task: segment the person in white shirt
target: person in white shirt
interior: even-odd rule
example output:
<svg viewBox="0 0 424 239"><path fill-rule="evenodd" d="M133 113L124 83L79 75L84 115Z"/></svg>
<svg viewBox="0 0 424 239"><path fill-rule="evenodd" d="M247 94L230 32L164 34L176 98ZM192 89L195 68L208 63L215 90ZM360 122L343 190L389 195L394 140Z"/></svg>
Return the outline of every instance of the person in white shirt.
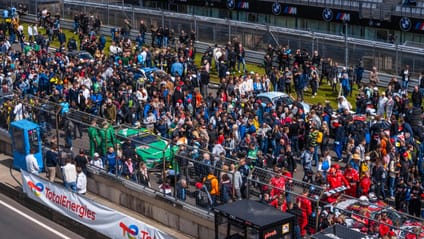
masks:
<svg viewBox="0 0 424 239"><path fill-rule="evenodd" d="M76 167L77 174L76 183L76 192L81 195L85 195L87 191L87 180L86 176L82 170L82 168L80 167Z"/></svg>
<svg viewBox="0 0 424 239"><path fill-rule="evenodd" d="M34 40L33 35L33 24L29 24L27 28L28 40L31 44Z"/></svg>
<svg viewBox="0 0 424 239"><path fill-rule="evenodd" d="M23 104L19 102L17 105L16 103L16 105L13 112L15 116L15 121L22 120L23 118Z"/></svg>
<svg viewBox="0 0 424 239"><path fill-rule="evenodd" d="M32 32L33 38L34 36L34 41L36 41L38 36L39 35L38 30L37 24L36 23L33 27Z"/></svg>
<svg viewBox="0 0 424 239"><path fill-rule="evenodd" d="M77 175L76 168L74 164L72 164L72 159L69 157L67 157L65 162L67 163L62 167L63 180L65 188L66 188L75 192L76 192L76 185Z"/></svg>
<svg viewBox="0 0 424 239"><path fill-rule="evenodd" d="M103 161L101 160L100 156L97 152L92 156L94 156L92 160L91 159L90 164L98 168L103 169L104 169Z"/></svg>
<svg viewBox="0 0 424 239"><path fill-rule="evenodd" d="M40 169L38 164L37 160L34 155L35 151L35 149L31 149L29 154L25 157L26 164L26 168L28 172L39 175L38 174Z"/></svg>
<svg viewBox="0 0 424 239"><path fill-rule="evenodd" d="M252 75L253 75L251 72L251 74L247 76L246 83L246 88L247 94L251 94L249 93L253 92L253 82Z"/></svg>
<svg viewBox="0 0 424 239"><path fill-rule="evenodd" d="M148 117L145 118L143 122L144 123L146 128L149 130L153 131L154 130L154 126L156 122L156 118L154 114L151 112L149 112Z"/></svg>
<svg viewBox="0 0 424 239"><path fill-rule="evenodd" d="M122 49L118 46L116 46L115 42L112 42L112 43L109 48L109 50L112 55L116 55L117 54L122 53Z"/></svg>

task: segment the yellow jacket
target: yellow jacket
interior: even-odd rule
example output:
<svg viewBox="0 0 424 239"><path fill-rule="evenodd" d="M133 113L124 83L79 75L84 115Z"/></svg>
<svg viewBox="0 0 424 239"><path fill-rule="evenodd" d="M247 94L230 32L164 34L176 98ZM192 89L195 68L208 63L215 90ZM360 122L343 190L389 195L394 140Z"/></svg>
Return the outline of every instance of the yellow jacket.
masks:
<svg viewBox="0 0 424 239"><path fill-rule="evenodd" d="M219 195L219 183L217 177L212 174L208 174L203 180L203 184L207 179L211 181L211 185L212 187L209 193L211 194L209 195Z"/></svg>

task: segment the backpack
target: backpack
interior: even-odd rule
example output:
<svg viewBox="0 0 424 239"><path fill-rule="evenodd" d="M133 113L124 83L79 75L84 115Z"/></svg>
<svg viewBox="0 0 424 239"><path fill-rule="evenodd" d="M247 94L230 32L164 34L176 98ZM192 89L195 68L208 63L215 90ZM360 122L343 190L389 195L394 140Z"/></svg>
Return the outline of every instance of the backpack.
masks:
<svg viewBox="0 0 424 239"><path fill-rule="evenodd" d="M321 168L323 171L327 171L329 168L329 164L328 160L324 160L322 163Z"/></svg>
<svg viewBox="0 0 424 239"><path fill-rule="evenodd" d="M369 171L369 165L367 163L363 162L361 162L360 169L361 173L365 173L365 172Z"/></svg>
<svg viewBox="0 0 424 239"><path fill-rule="evenodd" d="M317 144L318 143L322 143L323 141L323 132L319 131L318 132L316 139Z"/></svg>
<svg viewBox="0 0 424 239"><path fill-rule="evenodd" d="M212 189L212 185L211 178L210 180L207 176L206 178L203 184L204 184L208 191L210 192Z"/></svg>

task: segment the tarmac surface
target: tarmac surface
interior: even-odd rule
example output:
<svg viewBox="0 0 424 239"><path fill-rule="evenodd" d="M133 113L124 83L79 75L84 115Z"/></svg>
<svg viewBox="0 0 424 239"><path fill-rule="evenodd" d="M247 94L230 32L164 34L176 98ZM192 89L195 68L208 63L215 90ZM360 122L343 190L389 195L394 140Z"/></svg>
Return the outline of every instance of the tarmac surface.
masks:
<svg viewBox="0 0 424 239"><path fill-rule="evenodd" d="M34 212L13 200L2 194L0 194L0 216L0 224L1 238L8 238L31 239L35 238L52 239L82 239L83 237L52 221Z"/></svg>

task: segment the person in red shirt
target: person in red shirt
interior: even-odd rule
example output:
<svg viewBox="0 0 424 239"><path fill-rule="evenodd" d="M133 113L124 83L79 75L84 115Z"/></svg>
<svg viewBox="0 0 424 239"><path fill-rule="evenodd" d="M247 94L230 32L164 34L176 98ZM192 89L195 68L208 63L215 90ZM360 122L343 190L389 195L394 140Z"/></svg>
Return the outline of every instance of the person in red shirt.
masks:
<svg viewBox="0 0 424 239"><path fill-rule="evenodd" d="M286 212L288 208L287 202L284 195L280 195L279 197L274 199L269 202L269 205L276 208L276 209L280 209L282 212Z"/></svg>
<svg viewBox="0 0 424 239"><path fill-rule="evenodd" d="M285 186L286 186L285 190L288 191L293 191L293 175L290 171L283 167L282 170L282 174L284 178L286 183ZM290 195L287 192L286 194L286 198L289 200Z"/></svg>
<svg viewBox="0 0 424 239"><path fill-rule="evenodd" d="M336 189L340 187L345 186L349 189L350 187L349 183L343 175L341 171L339 170L339 166L340 165L336 164L331 167L327 176L327 181L329 185L329 191ZM335 202L340 195L340 192L335 192L330 195L329 195L327 199L329 203L331 203Z"/></svg>
<svg viewBox="0 0 424 239"><path fill-rule="evenodd" d="M339 187L344 186L348 188L348 189L350 188L350 184L346 178L344 176L342 170L340 170L340 165L338 164L334 164L333 166L336 170L336 176L338 181L340 185Z"/></svg>
<svg viewBox="0 0 424 239"><path fill-rule="evenodd" d="M301 235L302 237L306 235L307 231L306 232L306 227L308 224L308 218L312 213L312 208L311 201L307 198L309 191L310 190L306 189L303 192L303 194L297 198L297 205L301 210L301 215L298 216L298 221L300 228Z"/></svg>
<svg viewBox="0 0 424 239"><path fill-rule="evenodd" d="M357 185L359 181L359 175L358 171L353 168L352 168L350 164L347 164L346 166L347 168L345 169L344 176L347 180L349 182L350 188L351 189L346 190L345 193L353 197L357 197Z"/></svg>
<svg viewBox="0 0 424 239"><path fill-rule="evenodd" d="M360 195L365 195L366 197L369 193L371 185L371 180L369 176L369 172L365 172L364 176L361 179L359 184L360 190Z"/></svg>
<svg viewBox="0 0 424 239"><path fill-rule="evenodd" d="M391 220L391 219L388 218L386 213L383 212L379 221L382 222L379 225L379 233L380 237L384 237L383 238L388 235L390 231L390 226L388 226L393 224Z"/></svg>
<svg viewBox="0 0 424 239"><path fill-rule="evenodd" d="M342 171L338 169L341 167L337 164L334 164L330 169L327 178L328 184L329 182L330 189L334 189L343 186L345 186L349 188L349 183L343 175Z"/></svg>
<svg viewBox="0 0 424 239"><path fill-rule="evenodd" d="M285 179L282 175L282 173L280 169L278 169L274 172L276 172L275 176L271 178L270 183L270 184L272 187L270 194L271 198L277 198L277 199L282 195L284 195L285 187Z"/></svg>

